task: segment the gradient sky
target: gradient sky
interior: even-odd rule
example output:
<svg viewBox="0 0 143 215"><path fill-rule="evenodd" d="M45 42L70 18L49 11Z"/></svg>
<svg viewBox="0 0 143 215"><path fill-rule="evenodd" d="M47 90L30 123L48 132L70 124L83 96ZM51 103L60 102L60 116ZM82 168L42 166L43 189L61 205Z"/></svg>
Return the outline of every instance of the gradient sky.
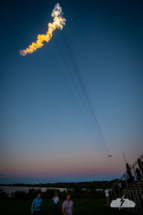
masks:
<svg viewBox="0 0 143 215"><path fill-rule="evenodd" d="M123 156L123 150L130 165L143 153L143 29L143 2L132 0L103 0L97 1L63 0L59 2L63 9L66 24L62 31L57 29L48 43L45 42L43 47L35 52L24 57L19 54L19 50L27 48L31 43L35 42L38 34L45 34L47 30L47 24L52 21L51 13L57 1L34 0L16 1L6 0L2 2L0 14L1 20L1 30L0 39L1 43L0 56L0 150L0 183L32 183L36 180L40 182L75 181L108 180L120 177L125 171L125 163ZM113 158L107 158L108 154L112 154Z"/></svg>

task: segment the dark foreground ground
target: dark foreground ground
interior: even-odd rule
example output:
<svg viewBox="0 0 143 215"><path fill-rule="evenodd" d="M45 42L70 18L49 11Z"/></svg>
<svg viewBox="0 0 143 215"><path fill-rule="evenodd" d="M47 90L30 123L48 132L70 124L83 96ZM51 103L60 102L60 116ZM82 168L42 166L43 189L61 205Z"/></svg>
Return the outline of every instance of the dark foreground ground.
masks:
<svg viewBox="0 0 143 215"><path fill-rule="evenodd" d="M73 200L74 204L75 211L75 215L129 215L130 213L120 210L104 206L105 202L106 204L105 199L89 200L75 200L77 199ZM32 201L30 200L19 201L17 200L2 200L4 201L0 201L0 215L29 215L31 214L30 211ZM43 201L43 207L41 211L41 215L53 215L53 206L52 201L48 199ZM58 215L62 215L61 208L62 208L62 204L64 200L60 200L59 204L59 208Z"/></svg>

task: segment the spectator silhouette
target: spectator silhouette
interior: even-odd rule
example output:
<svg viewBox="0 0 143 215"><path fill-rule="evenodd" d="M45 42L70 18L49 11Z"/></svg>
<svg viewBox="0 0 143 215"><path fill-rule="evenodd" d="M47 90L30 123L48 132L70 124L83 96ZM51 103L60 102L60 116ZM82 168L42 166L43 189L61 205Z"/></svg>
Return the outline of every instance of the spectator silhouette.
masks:
<svg viewBox="0 0 143 215"><path fill-rule="evenodd" d="M140 171L137 167L136 170L137 171L135 171L137 175L137 180L140 180L141 176Z"/></svg>
<svg viewBox="0 0 143 215"><path fill-rule="evenodd" d="M140 159L138 159L138 165L143 175L143 165Z"/></svg>
<svg viewBox="0 0 143 215"><path fill-rule="evenodd" d="M128 163L126 163L126 167L128 175L129 175L130 181L132 181L132 179L131 168Z"/></svg>
<svg viewBox="0 0 143 215"><path fill-rule="evenodd" d="M105 191L105 193L107 205L109 205L109 192L108 187Z"/></svg>
<svg viewBox="0 0 143 215"><path fill-rule="evenodd" d="M118 195L119 194L117 185L115 183L113 184L114 186L114 195L116 199Z"/></svg>
<svg viewBox="0 0 143 215"><path fill-rule="evenodd" d="M118 184L119 188L120 194L122 194L122 186L121 182Z"/></svg>

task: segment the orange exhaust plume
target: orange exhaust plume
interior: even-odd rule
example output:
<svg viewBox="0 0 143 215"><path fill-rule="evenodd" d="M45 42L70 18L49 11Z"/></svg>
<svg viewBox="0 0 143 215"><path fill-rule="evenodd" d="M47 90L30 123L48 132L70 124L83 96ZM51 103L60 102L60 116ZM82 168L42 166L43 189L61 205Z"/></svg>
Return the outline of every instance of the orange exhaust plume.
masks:
<svg viewBox="0 0 143 215"><path fill-rule="evenodd" d="M65 25L66 18L65 20L62 16L62 9L58 2L54 8L52 13L51 16L54 17L53 22L54 23L49 23L48 26L48 30L46 34L47 35L38 35L37 37L37 41L32 43L29 47L24 50L20 50L20 55L25 56L29 53L30 54L37 50L37 48L41 48L43 45L43 43L44 41L49 42L49 41L51 38L53 34L53 31L57 29L57 28L62 30L64 25Z"/></svg>

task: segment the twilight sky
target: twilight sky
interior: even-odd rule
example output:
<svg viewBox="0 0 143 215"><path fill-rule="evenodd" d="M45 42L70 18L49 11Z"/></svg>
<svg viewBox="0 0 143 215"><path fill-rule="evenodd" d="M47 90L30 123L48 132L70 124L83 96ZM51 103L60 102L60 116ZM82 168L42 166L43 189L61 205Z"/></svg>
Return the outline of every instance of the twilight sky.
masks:
<svg viewBox="0 0 143 215"><path fill-rule="evenodd" d="M143 152L143 55L143 2L138 0L104 0L86 1L76 0L60 1L67 23L62 31L57 29L48 43L45 42L43 47L35 52L24 57L19 54L19 50L27 48L31 43L35 42L38 34L45 34L47 30L47 24L52 21L51 13L57 1L33 0L17 1L6 0L2 2L0 14L1 20L1 30L0 39L1 43L0 56L0 162L0 183L32 183L36 180L40 182L75 181L108 180L120 177L125 171L125 163L123 156L123 150L127 160L131 165ZM113 158L107 158L108 154L112 154Z"/></svg>

